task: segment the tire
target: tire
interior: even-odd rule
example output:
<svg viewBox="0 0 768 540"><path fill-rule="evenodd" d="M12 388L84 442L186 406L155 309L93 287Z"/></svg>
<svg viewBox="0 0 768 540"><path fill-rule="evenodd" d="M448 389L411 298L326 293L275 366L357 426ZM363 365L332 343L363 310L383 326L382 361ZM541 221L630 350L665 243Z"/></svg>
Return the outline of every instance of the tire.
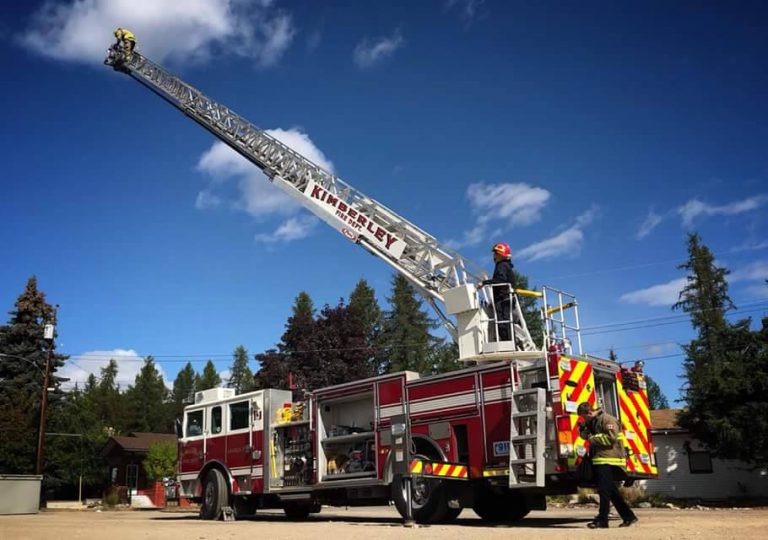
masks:
<svg viewBox="0 0 768 540"><path fill-rule="evenodd" d="M522 494L506 491L500 494L495 493L486 487L478 488L473 506L475 513L485 521L503 523L510 523L518 521L527 516L530 510L525 497Z"/></svg>
<svg viewBox="0 0 768 540"><path fill-rule="evenodd" d="M441 521L441 523L449 523L455 521L461 513L463 509L462 507L454 508L448 507L446 511L446 515Z"/></svg>
<svg viewBox="0 0 768 540"><path fill-rule="evenodd" d="M224 475L218 469L212 469L207 473L203 489L202 503L200 511L200 517L205 520L215 520L219 518L222 507L229 505L229 493Z"/></svg>
<svg viewBox="0 0 768 540"><path fill-rule="evenodd" d="M311 512L311 506L306 504L288 504L288 503L284 505L283 509L287 519L299 521L300 520L304 520L308 517Z"/></svg>
<svg viewBox="0 0 768 540"><path fill-rule="evenodd" d="M445 519L449 510L445 494L445 486L443 480L415 476L411 478L412 485L411 502L413 519L418 523L427 524L439 523ZM392 487L392 499L400 515L405 519L407 515L406 493L402 475L393 475Z"/></svg>

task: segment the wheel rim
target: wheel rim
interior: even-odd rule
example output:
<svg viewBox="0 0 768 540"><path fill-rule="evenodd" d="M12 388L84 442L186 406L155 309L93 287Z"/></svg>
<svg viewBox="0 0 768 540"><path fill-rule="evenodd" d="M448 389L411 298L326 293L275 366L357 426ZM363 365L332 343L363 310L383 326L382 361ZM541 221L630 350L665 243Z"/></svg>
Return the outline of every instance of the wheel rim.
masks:
<svg viewBox="0 0 768 540"><path fill-rule="evenodd" d="M204 503L207 508L212 508L214 503L214 489L213 482L208 482L205 487Z"/></svg>

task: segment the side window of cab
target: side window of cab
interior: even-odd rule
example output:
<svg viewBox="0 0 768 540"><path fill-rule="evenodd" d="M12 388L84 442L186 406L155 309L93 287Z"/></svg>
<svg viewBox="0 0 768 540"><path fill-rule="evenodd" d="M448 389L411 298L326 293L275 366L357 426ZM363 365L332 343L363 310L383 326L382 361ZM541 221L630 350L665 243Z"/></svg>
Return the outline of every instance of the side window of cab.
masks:
<svg viewBox="0 0 768 540"><path fill-rule="evenodd" d="M191 411L186 413L186 421L185 436L190 437L201 436L203 433L204 410L198 410L196 411Z"/></svg>

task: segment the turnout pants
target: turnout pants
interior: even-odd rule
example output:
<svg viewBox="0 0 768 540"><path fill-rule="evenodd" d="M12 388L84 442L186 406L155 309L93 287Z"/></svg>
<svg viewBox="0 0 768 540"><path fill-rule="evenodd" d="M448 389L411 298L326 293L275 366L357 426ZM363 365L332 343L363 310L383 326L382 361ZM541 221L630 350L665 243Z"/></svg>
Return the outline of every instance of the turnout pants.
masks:
<svg viewBox="0 0 768 540"><path fill-rule="evenodd" d="M497 334L499 341L509 341L512 339L511 324L511 303L509 297L505 298L499 298L494 301L497 320L496 321L498 331Z"/></svg>
<svg viewBox="0 0 768 540"><path fill-rule="evenodd" d="M623 499L614 480L614 466L610 465L596 465L594 467L594 472L599 498L599 509L597 521L603 521L607 522L611 502L624 521L629 521L635 517L634 513Z"/></svg>

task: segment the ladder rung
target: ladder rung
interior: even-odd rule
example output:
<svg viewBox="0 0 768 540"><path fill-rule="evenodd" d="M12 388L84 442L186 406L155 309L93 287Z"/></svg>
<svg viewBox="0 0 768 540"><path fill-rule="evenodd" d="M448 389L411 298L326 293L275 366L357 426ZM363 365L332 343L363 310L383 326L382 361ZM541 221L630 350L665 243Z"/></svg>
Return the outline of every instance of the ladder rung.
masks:
<svg viewBox="0 0 768 540"><path fill-rule="evenodd" d="M537 458L527 458L525 459L514 459L509 461L510 465L528 464L537 462Z"/></svg>
<svg viewBox="0 0 768 540"><path fill-rule="evenodd" d="M538 413L538 411L527 411L525 412L521 412L513 413L512 416L514 418L527 417L536 416Z"/></svg>
<svg viewBox="0 0 768 540"><path fill-rule="evenodd" d="M530 440L534 440L538 438L536 434L527 434L525 435L519 435L511 437L511 442L518 441Z"/></svg>

